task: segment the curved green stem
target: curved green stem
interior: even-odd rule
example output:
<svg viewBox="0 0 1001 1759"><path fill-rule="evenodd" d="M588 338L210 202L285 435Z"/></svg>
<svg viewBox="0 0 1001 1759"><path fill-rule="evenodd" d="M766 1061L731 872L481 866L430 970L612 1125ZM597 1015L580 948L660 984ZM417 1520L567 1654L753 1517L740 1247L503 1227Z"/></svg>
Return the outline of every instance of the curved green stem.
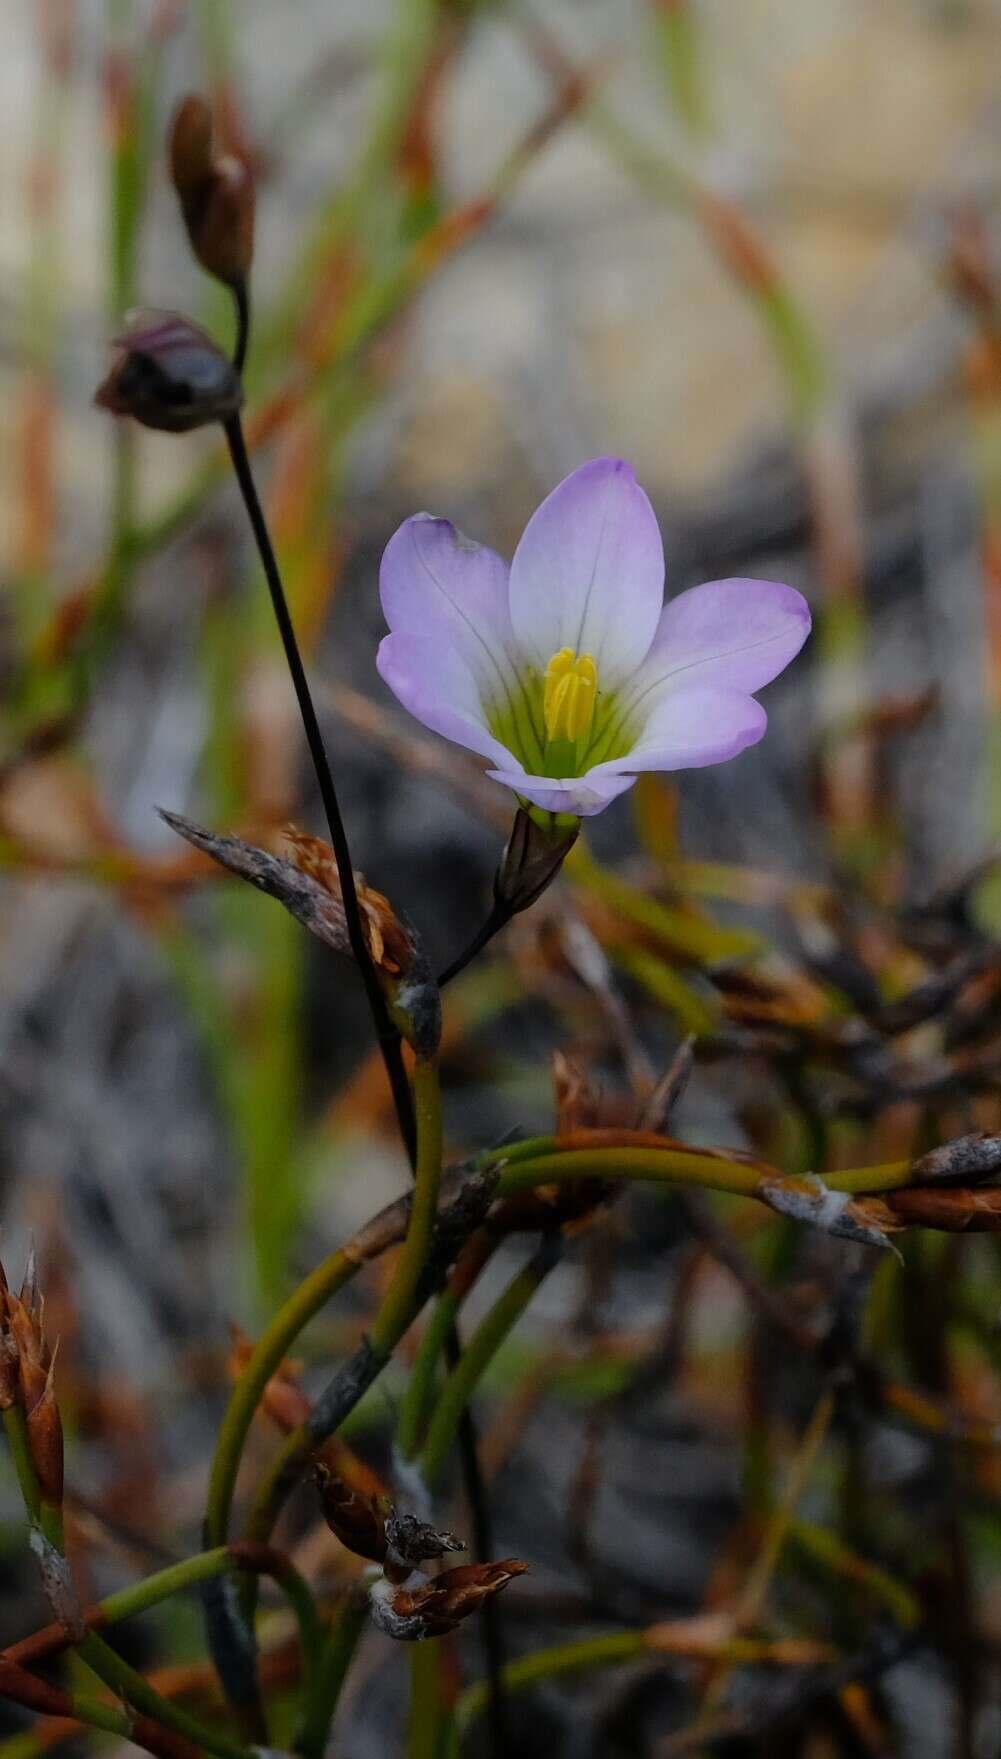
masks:
<svg viewBox="0 0 1001 1759"><path fill-rule="evenodd" d="M219 1730L207 1726L155 1690L141 1674L127 1663L95 1632L90 1632L76 1647L77 1652L93 1673L119 1697L125 1705L133 1707L165 1727L175 1731L218 1759L253 1759L254 1750Z"/></svg>
<svg viewBox="0 0 1001 1759"><path fill-rule="evenodd" d="M352 1359L344 1365L315 1406L311 1419L290 1433L259 1484L246 1527L246 1538L259 1542L267 1541L284 1501L313 1450L336 1431L390 1359L393 1350L416 1317L424 1298L421 1284L437 1213L442 1147L440 1092L436 1064L418 1059L413 1072L417 1143L414 1192L407 1232L397 1266L370 1333Z"/></svg>
<svg viewBox="0 0 1001 1759"><path fill-rule="evenodd" d="M242 1452L251 1423L269 1380L304 1327L357 1271L360 1261L341 1249L324 1260L289 1298L260 1338L231 1395L218 1437L211 1469L205 1528L208 1545L224 1544L228 1531L231 1505Z"/></svg>
<svg viewBox="0 0 1001 1759"><path fill-rule="evenodd" d="M412 1459L417 1453L426 1416L433 1396L437 1366L455 1326L460 1307L468 1291L500 1243L499 1237L482 1232L470 1240L448 1287L438 1298L432 1315L427 1325L402 1398L396 1437L396 1449L403 1458Z"/></svg>
<svg viewBox="0 0 1001 1759"><path fill-rule="evenodd" d="M596 1148L560 1151L516 1161L503 1168L498 1185L498 1195L503 1196L544 1183L572 1181L585 1178L616 1180L643 1179L675 1185L696 1186L753 1197L762 1180L762 1169L745 1163L702 1155L695 1151L647 1148Z"/></svg>
<svg viewBox="0 0 1001 1759"><path fill-rule="evenodd" d="M763 1181L781 1176L753 1163L702 1153L695 1149L642 1147L562 1149L554 1138L540 1138L503 1150L504 1164L496 1192L502 1197L538 1184L592 1178L607 1180L639 1179L669 1184L694 1186L740 1195L755 1196ZM823 1181L828 1190L855 1195L895 1190L908 1184L911 1162L904 1160L826 1174ZM500 1158L495 1150L488 1159Z"/></svg>
<svg viewBox="0 0 1001 1759"><path fill-rule="evenodd" d="M431 1419L418 1463L424 1481L431 1491L436 1488L464 1411L478 1383L543 1280L559 1258L559 1243L556 1236L546 1239L531 1259L512 1280L488 1312L469 1341L461 1359L449 1376Z"/></svg>
<svg viewBox="0 0 1001 1759"><path fill-rule="evenodd" d="M645 1654L649 1648L648 1634L644 1629L613 1633L536 1651L506 1665L503 1672L505 1686L512 1691L525 1690L541 1680L557 1676L590 1671L627 1662ZM456 1724L460 1735L465 1733L486 1708L487 1696L484 1683L480 1682L468 1688L459 1699L456 1709Z"/></svg>

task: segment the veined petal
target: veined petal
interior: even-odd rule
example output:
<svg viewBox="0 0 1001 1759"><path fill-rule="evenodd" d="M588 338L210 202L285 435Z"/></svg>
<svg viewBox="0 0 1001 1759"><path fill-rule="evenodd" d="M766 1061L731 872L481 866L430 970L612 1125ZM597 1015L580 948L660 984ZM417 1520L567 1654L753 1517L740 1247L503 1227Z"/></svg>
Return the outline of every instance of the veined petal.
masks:
<svg viewBox="0 0 1001 1759"><path fill-rule="evenodd" d="M662 542L652 507L629 465L620 459L598 458L574 471L545 499L530 520L515 553L510 572L510 616L519 649L543 672L551 657L563 649L594 657L601 690L614 689L642 662L654 637L663 600L664 562Z"/></svg>
<svg viewBox="0 0 1001 1759"><path fill-rule="evenodd" d="M521 772L521 762L489 730L479 682L462 653L441 637L398 630L382 639L375 660L381 677L405 709L429 729L511 771Z"/></svg>
<svg viewBox="0 0 1001 1759"><path fill-rule="evenodd" d="M407 519L398 529L385 549L380 570L380 598L391 632L430 638L445 644L464 661L488 700L509 689L513 670L512 655L513 641L508 602L508 566L495 552L468 539L448 521L425 513Z"/></svg>
<svg viewBox="0 0 1001 1759"><path fill-rule="evenodd" d="M662 686L655 701L651 702L640 734L632 750L622 756L595 766L582 780L586 781L648 770L666 771L706 766L731 759L761 739L767 727L767 713L756 699L740 691L727 690L710 683L689 683L671 679Z"/></svg>
<svg viewBox="0 0 1001 1759"><path fill-rule="evenodd" d="M583 817L597 815L616 797L634 785L636 776L604 773L594 770L579 778L558 779L528 775L506 767L487 771L489 776L544 810Z"/></svg>
<svg viewBox="0 0 1001 1759"><path fill-rule="evenodd" d="M721 689L752 693L772 681L796 656L811 630L811 615L806 599L796 589L778 582L748 578L729 578L700 585L683 592L664 606L652 646L629 691L629 700L639 705L644 694L670 678L686 683L710 683Z"/></svg>

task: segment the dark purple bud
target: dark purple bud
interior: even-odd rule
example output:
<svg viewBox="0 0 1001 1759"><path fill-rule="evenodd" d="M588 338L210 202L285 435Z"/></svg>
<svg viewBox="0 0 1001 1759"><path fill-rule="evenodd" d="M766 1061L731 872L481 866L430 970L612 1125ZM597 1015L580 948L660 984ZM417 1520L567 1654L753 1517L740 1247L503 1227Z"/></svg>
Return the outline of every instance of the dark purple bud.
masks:
<svg viewBox="0 0 1001 1759"><path fill-rule="evenodd" d="M134 328L114 340L115 357L110 372L94 396L96 404L118 416L130 416L149 428L169 432L185 432L216 422L223 422L238 413L244 399L239 375L227 356L202 329L178 314L150 313Z"/></svg>

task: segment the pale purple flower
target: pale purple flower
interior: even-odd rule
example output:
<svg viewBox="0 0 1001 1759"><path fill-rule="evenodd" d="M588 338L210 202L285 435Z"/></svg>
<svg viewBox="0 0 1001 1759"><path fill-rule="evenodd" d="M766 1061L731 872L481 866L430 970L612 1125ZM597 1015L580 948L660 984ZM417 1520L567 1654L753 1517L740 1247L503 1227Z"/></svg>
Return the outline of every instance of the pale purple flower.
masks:
<svg viewBox="0 0 1001 1759"><path fill-rule="evenodd" d="M489 774L536 808L573 817L595 815L647 770L667 771L727 761L763 737L768 717L753 696L795 657L810 631L810 610L799 591L778 582L733 577L696 586L664 604L664 558L661 538L649 500L625 461L601 457L579 467L552 492L531 517L509 568L496 553L465 538L447 521L423 513L405 521L385 548L380 577L381 604L391 632L381 641L377 662L381 676L406 709L429 728L490 760Z"/></svg>

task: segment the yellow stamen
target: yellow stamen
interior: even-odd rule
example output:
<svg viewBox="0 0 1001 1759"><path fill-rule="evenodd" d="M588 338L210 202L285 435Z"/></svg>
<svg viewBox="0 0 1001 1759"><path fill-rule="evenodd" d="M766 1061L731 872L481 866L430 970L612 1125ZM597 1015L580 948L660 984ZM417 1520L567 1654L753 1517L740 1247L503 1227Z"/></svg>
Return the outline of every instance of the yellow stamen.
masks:
<svg viewBox="0 0 1001 1759"><path fill-rule="evenodd" d="M578 655L568 647L560 650L551 657L546 668L544 691L544 719L548 741L563 739L575 742L588 733L593 722L597 693L597 669L591 654Z"/></svg>

